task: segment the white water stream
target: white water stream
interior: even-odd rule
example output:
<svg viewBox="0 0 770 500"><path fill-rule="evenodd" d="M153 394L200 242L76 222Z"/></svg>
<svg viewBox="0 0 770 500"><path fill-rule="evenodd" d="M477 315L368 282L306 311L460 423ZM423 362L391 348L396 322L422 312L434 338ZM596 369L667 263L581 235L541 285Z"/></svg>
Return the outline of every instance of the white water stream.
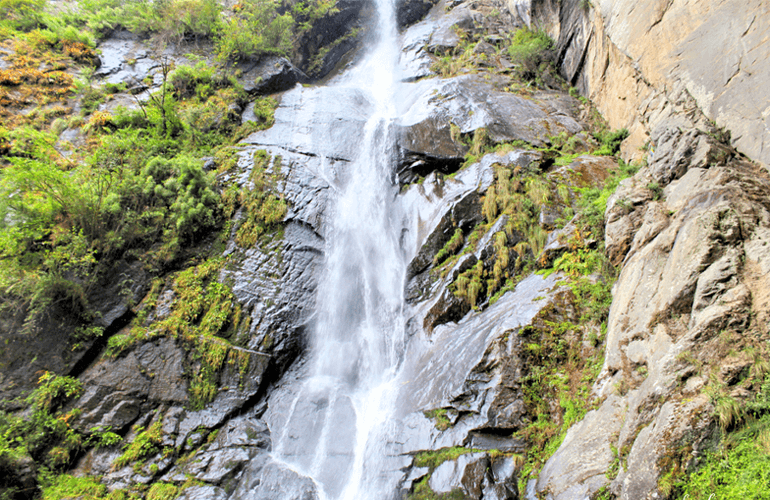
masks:
<svg viewBox="0 0 770 500"><path fill-rule="evenodd" d="M399 46L392 0L377 0L378 16L374 45L359 64L333 81L332 86L358 89L370 102L373 112L355 141L361 146L357 155L340 179L326 244L325 269L318 288L316 329L312 334L307 370L287 413L288 421L276 440L274 455L302 474L311 477L319 488L322 498L333 500L383 499L391 496L395 486L386 471L388 453L384 448L396 391L393 384L404 350L403 292L405 267L396 229L391 224L397 187L393 183L394 140L391 125L396 116L395 103Z"/></svg>

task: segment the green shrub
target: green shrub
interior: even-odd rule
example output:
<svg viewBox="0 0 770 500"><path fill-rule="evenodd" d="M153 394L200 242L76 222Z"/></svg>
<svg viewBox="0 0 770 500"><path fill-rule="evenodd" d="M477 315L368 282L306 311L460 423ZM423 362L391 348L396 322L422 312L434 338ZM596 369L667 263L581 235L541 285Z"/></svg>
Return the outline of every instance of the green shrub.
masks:
<svg viewBox="0 0 770 500"><path fill-rule="evenodd" d="M629 133L627 129L623 128L615 131L604 130L593 133L594 138L600 143L600 148L592 152L592 154L597 155L613 156L618 154L622 141L628 137Z"/></svg>
<svg viewBox="0 0 770 500"><path fill-rule="evenodd" d="M46 0L0 0L0 25L23 31L29 31L39 26L42 21Z"/></svg>
<svg viewBox="0 0 770 500"><path fill-rule="evenodd" d="M115 29L122 27L139 34L153 34L159 36L162 41L178 39L183 37L210 38L220 29L220 6L216 0L178 0L160 1L140 0L132 2L122 2L118 0L80 0L79 5L81 14L87 27L98 35L103 35Z"/></svg>
<svg viewBox="0 0 770 500"><path fill-rule="evenodd" d="M280 2L276 0L245 0L239 4L240 8L234 15L224 20L220 38L216 42L218 58L222 61L233 61L257 57L265 55L287 55L292 48L292 39L295 20L289 12L279 13Z"/></svg>
<svg viewBox="0 0 770 500"><path fill-rule="evenodd" d="M35 467L55 471L70 465L75 453L79 452L83 444L82 436L70 427L69 422L78 415L80 410L66 412L62 410L66 403L82 394L83 389L79 381L70 377L60 377L46 372L39 378L39 387L25 400L32 411L22 417L14 416L0 412L0 488L12 493L17 486L16 479L22 469L28 469L30 459L35 462Z"/></svg>
<svg viewBox="0 0 770 500"><path fill-rule="evenodd" d="M543 31L532 31L527 28L521 28L515 32L508 49L508 53L512 62L518 66L517 71L522 78L531 80L536 78L539 74L541 70L541 65L553 63L555 55L553 49L554 41Z"/></svg>
<svg viewBox="0 0 770 500"><path fill-rule="evenodd" d="M159 452L161 448L162 440L162 421L158 418L149 428L145 429L140 427L135 430L137 433L136 437L124 447L124 451L113 463L114 469L119 469L137 461L141 461Z"/></svg>
<svg viewBox="0 0 770 500"><path fill-rule="evenodd" d="M704 463L700 469L682 482L676 485L681 494L678 498L701 499L706 500L710 497L728 500L755 499L767 498L767 487L770 482L770 450L764 447L762 442L754 439L745 439L726 449L717 450L708 454Z"/></svg>

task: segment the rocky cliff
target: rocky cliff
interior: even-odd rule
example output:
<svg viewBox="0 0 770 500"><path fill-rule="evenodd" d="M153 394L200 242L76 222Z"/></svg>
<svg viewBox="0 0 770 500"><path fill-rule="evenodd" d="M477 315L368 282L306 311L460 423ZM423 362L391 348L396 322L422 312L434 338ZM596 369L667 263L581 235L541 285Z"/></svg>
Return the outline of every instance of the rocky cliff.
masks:
<svg viewBox="0 0 770 500"><path fill-rule="evenodd" d="M567 80L593 101L614 128L626 127L632 133L625 147L627 157L638 157L636 149L652 138L652 132L671 104L681 102L683 112L693 106L718 127L731 131L730 143L749 158L766 166L770 158L766 145L768 138L767 106L759 82L767 77L766 53L768 49L763 24L769 13L766 3L655 1L646 2L620 1L551 1L509 0L507 4L512 13L527 25L546 30L556 39L560 56L560 70ZM681 101L686 94L690 104Z"/></svg>
<svg viewBox="0 0 770 500"><path fill-rule="evenodd" d="M400 186L393 216L408 266L405 287L408 336L392 433L387 436L388 475L397 486L394 498L675 498L723 440L766 414L770 304L770 157L765 76L767 6L678 1L472 0L401 3L399 11L404 89L396 136L393 182ZM48 407L80 442L75 446L54 443L22 455L0 455L10 496L57 498L311 499L319 496L318 486L271 452L289 410L312 428L317 417L312 403L287 408L304 367L308 330L313 328L317 283L328 237L330 200L349 167L371 104L357 92L323 85L293 86L307 79L310 45L294 62L275 57L242 64L238 76L249 97L231 109L236 121L257 121L254 99L270 92L278 101L272 124L241 139L216 178L222 196L237 197L220 247L205 238L191 259L160 270L129 256L101 276L87 299L96 313L88 325L104 328L103 337L77 340L84 319L58 303L36 320L34 332L23 330L26 310L4 317L3 396L6 409L25 419ZM96 75L112 82L143 80L160 66L139 37L118 33L102 43L102 64ZM354 44L354 36L339 41L352 26L365 26L369 15L365 2L344 2L328 22L308 34L319 45L334 43L314 71L327 74ZM248 241L253 197L263 189L287 204L280 222ZM536 61L520 58L514 34L523 26L544 30L553 38ZM63 476L38 482L40 456L54 457L58 448L72 451L56 464ZM39 376L45 371L73 377L83 386L76 390ZM310 451L297 439L285 455L301 462ZM50 399L21 400L40 381ZM133 92L148 98L159 81ZM89 140L72 130L72 143Z"/></svg>

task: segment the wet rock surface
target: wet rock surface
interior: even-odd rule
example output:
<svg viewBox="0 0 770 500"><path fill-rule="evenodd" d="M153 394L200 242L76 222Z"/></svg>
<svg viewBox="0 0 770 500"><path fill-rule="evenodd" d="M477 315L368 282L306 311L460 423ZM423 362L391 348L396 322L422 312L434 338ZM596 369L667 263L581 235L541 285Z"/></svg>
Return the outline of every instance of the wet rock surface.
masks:
<svg viewBox="0 0 770 500"><path fill-rule="evenodd" d="M270 94L288 90L298 83L305 83L309 79L302 71L293 66L289 60L279 57L268 57L255 61L241 64L239 68L241 75L238 80L246 92L252 95Z"/></svg>
<svg viewBox="0 0 770 500"><path fill-rule="evenodd" d="M461 161L467 151L467 146L460 142L460 134L469 134L483 127L492 141L497 142L520 140L536 146L544 145L550 136L564 132L574 135L583 129L574 117L577 101L562 94L548 93L536 94L535 99L526 99L518 95L501 90L506 79L483 78L475 75L466 75L453 78L426 80L416 83L410 91L413 100L399 121L398 145L401 150L402 165L418 172L426 167L414 164L421 161L430 165ZM452 127L456 127L456 132L452 132Z"/></svg>
<svg viewBox="0 0 770 500"><path fill-rule="evenodd" d="M392 181L401 185L393 217L408 266L405 287L408 338L393 428L382 440L388 457L383 475L395 477L403 497L423 483L436 493L487 499L543 496L555 500L591 497L603 489L620 498L658 498L665 454L683 448L696 460L714 433L713 402L702 392L709 380L694 365L715 355L718 336L770 318L770 178L729 144L767 163L763 117L749 102L763 102L753 82L766 72L760 58L741 51L733 40L718 55L726 74L705 70L696 48L720 39L716 14L700 17L676 0L657 10L649 5L633 10L630 2L600 2L587 11L575 10L580 2L507 1L508 11L486 21L494 29L519 22L557 29L561 72L607 114L613 127L628 126L632 134L622 149L627 158L644 156L649 165L622 183L606 204L604 247L610 261L621 268L607 325L605 359L591 392L601 400L566 432L562 443L523 492L517 491L521 464L515 458L531 445L516 433L535 420L524 403L523 380L535 367L527 361L526 332L537 320L562 321L555 308L571 300L559 274L527 276L498 300L472 305L451 284L481 261L489 268L497 258L494 239L509 223L506 215L485 230L472 251L460 252L442 276L435 272L437 255L459 229L465 239L482 220L484 202L499 166L525 170L550 161L542 152L522 149L482 155L478 162L462 167L471 137L483 130L492 142L519 141L546 147L558 133L587 136L577 114L577 100L562 93L533 91L526 98L506 90L506 72L428 79L437 56L459 46L459 30L476 30L484 11L503 5L495 2L414 2L399 2L399 24L403 29L403 80L408 81L396 130L399 157ZM236 350L248 359L247 369L230 366L217 376L216 398L199 411L189 408L190 367L197 361L178 339L159 338L142 342L119 357L93 360L100 346L73 351L68 335L76 326L63 310L37 324L43 335L6 335L0 385L9 399L32 388L39 370L76 374L85 385L72 426L88 434L93 427L112 428L130 442L145 428L160 425L157 447L137 465L117 467L122 446L90 450L77 464L77 473L99 475L111 489L162 481L181 485L193 479L197 484L180 492L183 499L317 499L319 486L276 457L307 466L314 457L320 407L330 406L340 434L355 427L351 402L319 392L299 395L298 382L306 371L307 332L315 323L316 287L325 253L334 193L348 182L364 124L374 108L365 92L341 87L304 87L296 84L329 72L356 40L352 36L332 48L311 72L307 56L295 63L274 56L243 65L241 80L251 95L280 92L274 127L248 136L238 146L238 167L219 180L248 189L256 151L265 150L273 159L267 169L288 206L283 232L246 249L229 240L225 253L234 260L217 278L228 284L251 321L245 346ZM159 57L185 63L175 52L155 54L133 35L120 31L101 44L101 64L95 75L111 83L129 82L139 94L158 84ZM100 326L118 331L149 288L145 271L138 263L122 262L106 276L95 301ZM547 174L570 188L565 204L574 202L574 189L602 184L615 161L584 155L563 167L550 166ZM576 237L593 247L601 244L596 236L578 234L577 219L558 228L557 213L542 209L538 223L548 237L537 259L544 266L570 250ZM744 30L739 41L760 55L766 44L759 36L763 13L724 4L714 10ZM343 1L332 23L312 33L322 47L346 36L362 14L363 1ZM730 389L750 370L754 359L738 353L718 359L717 381ZM416 457L455 446L475 450L431 467L416 464ZM346 473L355 449L332 445L334 460L327 474ZM148 321L167 318L175 292L165 287ZM661 47L667 57L653 62L645 48L673 33L679 22L684 27ZM17 331L21 314L1 318L2 331ZM493 55L494 46L487 41L476 45L477 54ZM283 450L274 450L278 431L290 435ZM643 26L649 27L638 47L630 42ZM734 128L731 139L708 120ZM281 426L290 414L300 423L288 429ZM190 458L175 463L163 449ZM737 387L731 393L740 402L749 397ZM324 478L338 493L345 486ZM232 110L247 121L249 110ZM245 214L234 215L234 232ZM646 153L636 149L649 140Z"/></svg>

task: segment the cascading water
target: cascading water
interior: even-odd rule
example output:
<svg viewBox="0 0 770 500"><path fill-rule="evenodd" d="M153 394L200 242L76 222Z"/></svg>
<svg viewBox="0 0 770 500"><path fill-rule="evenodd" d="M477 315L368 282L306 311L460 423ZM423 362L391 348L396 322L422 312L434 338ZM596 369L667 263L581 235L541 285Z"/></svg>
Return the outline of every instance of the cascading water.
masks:
<svg viewBox="0 0 770 500"><path fill-rule="evenodd" d="M390 497L395 486L386 471L387 450L382 449L387 440L390 407L395 393L392 386L404 348L403 287L405 267L396 229L390 224L397 187L392 183L394 142L391 131L395 112L396 73L398 56L393 0L377 0L378 12L376 43L361 63L331 83L336 87L358 89L370 103L372 112L358 139L360 150L338 182L331 227L327 235L325 270L319 286L316 327L311 340L310 357L286 415L288 420L277 434L274 455L302 474L314 479L322 497L330 499L380 499ZM307 415L315 415L309 423ZM306 418L295 418L300 413Z"/></svg>

